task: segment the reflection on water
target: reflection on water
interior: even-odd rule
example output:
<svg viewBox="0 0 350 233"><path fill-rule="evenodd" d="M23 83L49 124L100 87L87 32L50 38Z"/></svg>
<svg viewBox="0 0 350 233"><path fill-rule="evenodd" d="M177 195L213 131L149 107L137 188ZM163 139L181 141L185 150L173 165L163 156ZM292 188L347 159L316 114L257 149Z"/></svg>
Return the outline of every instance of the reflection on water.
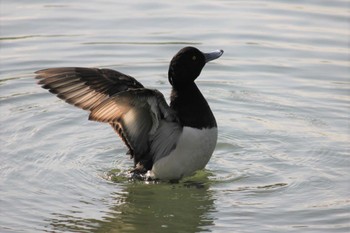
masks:
<svg viewBox="0 0 350 233"><path fill-rule="evenodd" d="M111 194L112 202L103 219L99 220L78 218L73 215L65 215L58 213L52 213L52 219L46 219L55 231L102 232L201 232L213 224L213 217L211 213L216 211L214 205L214 201L209 186L209 182L207 177L201 177L200 180L191 180L183 181L177 184L162 183L152 184L131 181L122 183L120 191Z"/></svg>

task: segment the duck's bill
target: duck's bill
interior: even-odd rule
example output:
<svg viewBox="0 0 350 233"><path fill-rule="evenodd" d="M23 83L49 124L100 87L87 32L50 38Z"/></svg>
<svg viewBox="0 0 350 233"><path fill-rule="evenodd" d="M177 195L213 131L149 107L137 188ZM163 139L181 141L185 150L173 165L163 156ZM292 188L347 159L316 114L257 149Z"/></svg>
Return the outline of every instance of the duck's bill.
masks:
<svg viewBox="0 0 350 233"><path fill-rule="evenodd" d="M208 53L204 53L205 59L206 64L208 62L216 59L220 57L221 57L224 52L223 50L215 50L215 51Z"/></svg>

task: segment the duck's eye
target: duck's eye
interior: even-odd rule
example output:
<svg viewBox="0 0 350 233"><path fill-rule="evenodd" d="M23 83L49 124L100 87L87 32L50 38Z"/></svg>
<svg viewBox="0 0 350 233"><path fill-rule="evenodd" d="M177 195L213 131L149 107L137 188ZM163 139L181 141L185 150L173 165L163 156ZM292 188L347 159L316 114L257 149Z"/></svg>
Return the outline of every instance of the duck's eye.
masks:
<svg viewBox="0 0 350 233"><path fill-rule="evenodd" d="M192 59L194 61L198 58L195 56L193 56Z"/></svg>

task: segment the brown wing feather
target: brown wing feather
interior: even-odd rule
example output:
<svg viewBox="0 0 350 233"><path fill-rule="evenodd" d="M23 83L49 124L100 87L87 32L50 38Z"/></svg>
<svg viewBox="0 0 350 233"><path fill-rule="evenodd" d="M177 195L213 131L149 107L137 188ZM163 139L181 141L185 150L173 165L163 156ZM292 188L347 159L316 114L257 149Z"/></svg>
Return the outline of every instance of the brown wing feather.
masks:
<svg viewBox="0 0 350 233"><path fill-rule="evenodd" d="M41 70L36 72L39 85L48 90L67 102L85 110L90 110L90 114L89 119L92 120L109 123L119 135L127 146L132 157L134 157L135 166L141 160L151 161L149 153L152 136L158 129L160 121L177 122L176 115L167 104L162 94L155 90L146 89L137 81L133 78L120 72L108 69L84 68L53 68L51 69Z"/></svg>
<svg viewBox="0 0 350 233"><path fill-rule="evenodd" d="M163 95L159 91L141 88L139 89L131 89L127 91L119 93L107 99L97 106L92 109L88 119L97 121L110 123L120 136L128 147L134 159L136 164L148 154L150 150L151 136L155 133L159 126L161 120L175 121L176 119L175 114L166 103Z"/></svg>
<svg viewBox="0 0 350 233"><path fill-rule="evenodd" d="M65 68L54 68L37 71L36 79L40 79L38 83L40 85L68 103L76 106L85 110L88 110L96 106L114 94L133 88L143 88L142 84L132 77L116 71L108 69L86 68L69 67Z"/></svg>

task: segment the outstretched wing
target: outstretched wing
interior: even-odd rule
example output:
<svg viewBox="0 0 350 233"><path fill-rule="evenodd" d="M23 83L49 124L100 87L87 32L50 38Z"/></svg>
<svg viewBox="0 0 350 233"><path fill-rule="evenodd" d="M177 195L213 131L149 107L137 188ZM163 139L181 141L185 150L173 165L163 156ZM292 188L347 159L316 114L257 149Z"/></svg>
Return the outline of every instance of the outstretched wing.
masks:
<svg viewBox="0 0 350 233"><path fill-rule="evenodd" d="M89 119L92 120L109 123L116 131L127 145L136 165L139 161L143 160L147 161L153 158L149 158L151 150L160 152L166 150L158 146L162 149L154 149L153 139L152 135L158 135L167 123L178 130L179 126L176 115L166 102L163 95L159 91L144 88L140 83L133 78L120 72L108 69L84 68L53 68L35 72L37 73L36 78L40 80L38 84L56 95L67 102L80 108L90 111Z"/></svg>
<svg viewBox="0 0 350 233"><path fill-rule="evenodd" d="M143 88L142 84L132 77L116 71L108 69L87 68L71 67L65 68L53 68L37 71L36 79L39 79L38 84L43 87L67 102L85 110L89 110L102 102L111 96L122 91L125 91L131 88Z"/></svg>
<svg viewBox="0 0 350 233"><path fill-rule="evenodd" d="M153 141L152 135L155 135L158 130L161 123L164 122L174 122L176 125L177 119L175 113L168 105L165 100L163 95L159 92L160 91L142 88L140 89L131 89L127 91L116 94L101 103L97 106L91 109L89 119L101 122L107 122L111 124L121 136L129 147L131 153L134 157L135 163L136 164L141 160L149 160L150 152Z"/></svg>

